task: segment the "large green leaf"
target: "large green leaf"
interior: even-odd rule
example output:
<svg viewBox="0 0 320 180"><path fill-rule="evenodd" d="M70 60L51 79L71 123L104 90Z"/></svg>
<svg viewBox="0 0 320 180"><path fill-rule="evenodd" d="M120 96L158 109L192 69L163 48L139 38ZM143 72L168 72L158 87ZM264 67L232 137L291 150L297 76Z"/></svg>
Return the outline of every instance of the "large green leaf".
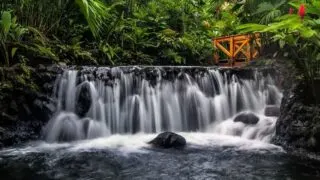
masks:
<svg viewBox="0 0 320 180"><path fill-rule="evenodd" d="M237 31L238 29L241 33L256 32L260 32L267 28L269 26L259 24L255 24L252 23L248 24L244 24L237 27Z"/></svg>
<svg viewBox="0 0 320 180"><path fill-rule="evenodd" d="M279 22L275 22L268 25L269 26L262 31L264 32L275 32L281 30L289 29L294 30L299 28L304 25L303 24L299 17L296 15L284 15L286 16L282 16L277 19L278 21Z"/></svg>
<svg viewBox="0 0 320 180"><path fill-rule="evenodd" d="M305 38L310 38L314 36L317 32L311 29L312 28L304 27L306 28L301 28L300 31L302 37Z"/></svg>
<svg viewBox="0 0 320 180"><path fill-rule="evenodd" d="M1 29L4 36L5 38L9 32L12 22L12 20L11 13L9 11L5 11L2 13L1 22Z"/></svg>

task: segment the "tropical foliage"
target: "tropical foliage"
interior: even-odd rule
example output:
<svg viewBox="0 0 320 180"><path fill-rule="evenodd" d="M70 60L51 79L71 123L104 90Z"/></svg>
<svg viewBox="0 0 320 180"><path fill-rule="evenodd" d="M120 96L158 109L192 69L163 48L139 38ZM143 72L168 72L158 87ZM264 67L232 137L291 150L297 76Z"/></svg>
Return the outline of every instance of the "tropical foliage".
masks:
<svg viewBox="0 0 320 180"><path fill-rule="evenodd" d="M113 65L142 64L169 64L206 65L211 59L212 51L211 38L225 34L233 34L240 22L239 14L243 11L236 12L232 9L237 3L214 0L199 1L189 0L174 1L169 0L44 0L1 0L0 5L0 10L3 17L11 16L16 27L6 26L6 33L14 34L17 27L24 32L19 37L1 38L5 45L2 49L6 53L0 53L6 57L1 63L5 65L11 65L21 61L20 59L28 60L28 63L35 64L42 60L47 61L60 61L71 64L90 64ZM8 43L15 44L15 48L8 47Z"/></svg>
<svg viewBox="0 0 320 180"><path fill-rule="evenodd" d="M297 1L291 1L287 3L287 7L281 8L281 6L277 6L279 11L283 11L278 16L271 19L271 21L266 24L261 22L244 24L238 27L238 31L247 33L250 32L258 32L266 34L267 40L272 43L277 43L280 48L279 52L293 61L301 76L313 89L313 95L317 96L314 87L314 80L320 77L320 5L320 1L315 0L305 1L295 0ZM284 13L286 11L289 13Z"/></svg>
<svg viewBox="0 0 320 180"><path fill-rule="evenodd" d="M320 4L318 0L263 0L259 1L253 0L182 0L178 1L166 0L20 0L1 0L0 5L1 18L0 29L0 38L1 64L8 66L21 62L30 64L63 62L69 64L89 64L112 65L145 64L163 65L167 64L206 65L211 62L213 51L211 39L217 36L240 33L260 32L268 43L277 44L282 48L280 52L293 58L305 77L313 77L319 75L318 61L320 57L318 53L320 18L319 8ZM303 3L306 13L302 16L297 14Z"/></svg>

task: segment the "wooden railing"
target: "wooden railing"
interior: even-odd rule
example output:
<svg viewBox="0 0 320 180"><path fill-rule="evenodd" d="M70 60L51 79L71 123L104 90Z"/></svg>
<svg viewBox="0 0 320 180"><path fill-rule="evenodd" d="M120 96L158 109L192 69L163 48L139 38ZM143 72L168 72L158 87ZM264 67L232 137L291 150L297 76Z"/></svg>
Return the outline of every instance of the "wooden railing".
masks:
<svg viewBox="0 0 320 180"><path fill-rule="evenodd" d="M257 34L238 35L226 36L213 39L212 43L215 49L214 58L214 62L216 65L223 66L243 66L249 63L260 55L261 47L261 42L260 33L255 33ZM222 59L221 56L225 56Z"/></svg>

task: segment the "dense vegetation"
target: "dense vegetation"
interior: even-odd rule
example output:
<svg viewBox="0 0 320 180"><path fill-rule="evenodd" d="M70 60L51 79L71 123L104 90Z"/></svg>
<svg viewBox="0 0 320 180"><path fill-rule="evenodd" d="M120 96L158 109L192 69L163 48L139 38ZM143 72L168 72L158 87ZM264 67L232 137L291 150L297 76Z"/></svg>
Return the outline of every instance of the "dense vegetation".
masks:
<svg viewBox="0 0 320 180"><path fill-rule="evenodd" d="M1 0L0 5L1 16L0 25L0 52L2 66L11 66L18 63L22 63L30 65L42 63L47 64L62 62L69 64L88 64L111 65L146 64L152 65L167 64L202 65L210 64L214 50L211 44L211 39L218 36L238 33L259 32L263 33L264 41L268 44L278 45L282 49L276 53L292 58L300 69L303 77L310 79L319 75L320 19L320 2L316 0L263 0L259 1L253 0L198 0L182 0L178 1L166 0Z"/></svg>
<svg viewBox="0 0 320 180"><path fill-rule="evenodd" d="M222 0L203 0L199 1L189 0L176 1L166 0L2 0L0 4L1 10L1 64L8 66L21 62L26 62L31 64L59 62L59 61L71 64L92 64L115 65L138 64L207 64L211 57L212 53L211 38L217 36L236 33L236 28L242 20L249 21L246 6L252 6L251 2L239 4Z"/></svg>
<svg viewBox="0 0 320 180"><path fill-rule="evenodd" d="M148 1L122 0L113 1L91 0L18 0L14 1L4 0L1 4L2 21L1 45L2 64L9 66L17 62L26 61L30 63L41 63L45 60L61 61L72 64L97 64L112 65L135 64L174 64L206 62L206 58L211 54L210 38L213 34L209 30L209 22L214 22L216 2L202 2L198 3L186 0L178 3L170 0L152 0Z"/></svg>
<svg viewBox="0 0 320 180"><path fill-rule="evenodd" d="M312 97L317 101L318 97L315 86L315 80L320 77L320 1L316 0L300 1L291 1L287 2L284 0L276 4L260 3L258 10L259 13L265 13L265 15L261 17L261 21L252 23L253 22L241 25L237 29L241 32L259 32L265 34L265 40L269 43L276 43L280 50L273 53L278 53L282 56L288 57L293 63L298 71L298 78L303 80L307 83L307 88L311 90Z"/></svg>

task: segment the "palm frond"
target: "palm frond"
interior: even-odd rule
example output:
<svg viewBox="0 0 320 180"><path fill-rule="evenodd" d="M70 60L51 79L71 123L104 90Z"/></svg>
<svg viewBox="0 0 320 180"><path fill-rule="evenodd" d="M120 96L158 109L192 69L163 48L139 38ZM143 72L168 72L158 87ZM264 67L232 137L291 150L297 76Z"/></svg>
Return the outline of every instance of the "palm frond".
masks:
<svg viewBox="0 0 320 180"><path fill-rule="evenodd" d="M103 1L99 0L75 0L76 4L78 5L88 24L91 31L95 37L98 37L103 27L104 23L105 20L108 14L108 8L104 3Z"/></svg>
<svg viewBox="0 0 320 180"><path fill-rule="evenodd" d="M264 16L262 17L260 23L263 24L267 24L271 22L277 18L277 17L281 16L281 11L276 9L274 10L273 10L269 12Z"/></svg>

